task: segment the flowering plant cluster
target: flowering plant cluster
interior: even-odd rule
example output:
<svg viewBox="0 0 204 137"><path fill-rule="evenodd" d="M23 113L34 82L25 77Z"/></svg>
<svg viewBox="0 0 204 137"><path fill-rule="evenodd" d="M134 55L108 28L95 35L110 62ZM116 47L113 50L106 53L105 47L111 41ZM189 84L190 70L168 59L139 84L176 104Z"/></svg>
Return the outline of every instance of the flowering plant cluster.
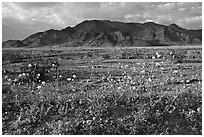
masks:
<svg viewBox="0 0 204 137"><path fill-rule="evenodd" d="M109 51L104 54L102 60L97 59L93 59L95 55L101 55L87 52L88 60L70 60L61 58L57 60L49 57L43 51L40 57L45 56L45 60L30 61L28 57L24 57L20 60L28 59L26 63L19 65L21 69L14 71L9 69L3 70L2 85L2 133L16 135L76 135L74 134L96 135L181 135L185 134L192 135L202 134L202 78L201 76L202 68L199 63L184 63L185 58L193 58L197 53L183 56L180 63L173 61L180 57L178 53L185 54L179 51L167 51L151 50L143 55L143 51L131 52L121 50L122 56L118 53L109 54ZM75 58L68 53L62 55L69 58ZM117 54L117 60L114 60L114 54ZM9 68L7 64L2 68ZM163 59L168 56L168 59Z"/></svg>

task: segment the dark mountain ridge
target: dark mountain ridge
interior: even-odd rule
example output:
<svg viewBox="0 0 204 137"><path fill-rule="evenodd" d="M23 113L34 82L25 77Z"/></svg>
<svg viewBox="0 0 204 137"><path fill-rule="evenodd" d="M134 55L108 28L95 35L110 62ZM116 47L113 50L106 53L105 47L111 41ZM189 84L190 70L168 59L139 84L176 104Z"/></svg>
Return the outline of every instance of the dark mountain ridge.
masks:
<svg viewBox="0 0 204 137"><path fill-rule="evenodd" d="M196 30L189 30L180 27L174 23L168 26L157 24L153 22L141 23L126 23L114 21L104 20L87 20L80 23L73 27L67 27L61 30L55 30L51 29L46 31L33 34L21 41L17 40L12 40L4 41L2 44L3 47L23 47L30 46L35 47L51 45L59 45L67 47L89 46L93 47L112 46L133 46L137 47L142 46L148 46L171 45L185 45L198 44L202 44L202 29Z"/></svg>

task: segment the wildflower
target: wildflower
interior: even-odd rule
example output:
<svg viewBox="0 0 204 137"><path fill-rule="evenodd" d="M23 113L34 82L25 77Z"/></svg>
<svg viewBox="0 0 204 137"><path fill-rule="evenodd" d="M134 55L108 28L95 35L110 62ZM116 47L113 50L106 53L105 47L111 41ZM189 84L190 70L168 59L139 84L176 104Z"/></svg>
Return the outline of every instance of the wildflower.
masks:
<svg viewBox="0 0 204 137"><path fill-rule="evenodd" d="M196 112L192 109L188 109L189 112L188 113L189 116L191 116Z"/></svg>
<svg viewBox="0 0 204 137"><path fill-rule="evenodd" d="M154 64L157 66L158 66L161 64L159 63Z"/></svg>
<svg viewBox="0 0 204 137"><path fill-rule="evenodd" d="M134 90L137 88L134 86L131 88Z"/></svg>
<svg viewBox="0 0 204 137"><path fill-rule="evenodd" d="M152 59L156 59L155 56L152 56Z"/></svg>
<svg viewBox="0 0 204 137"><path fill-rule="evenodd" d="M24 73L21 75L26 76L26 74Z"/></svg>
<svg viewBox="0 0 204 137"><path fill-rule="evenodd" d="M37 89L41 89L41 86L37 86Z"/></svg>
<svg viewBox="0 0 204 137"><path fill-rule="evenodd" d="M41 82L43 86L44 85L47 83L44 81Z"/></svg>
<svg viewBox="0 0 204 137"><path fill-rule="evenodd" d="M67 78L67 81L71 81L71 78Z"/></svg>
<svg viewBox="0 0 204 137"><path fill-rule="evenodd" d="M122 89L122 87L118 87L118 90Z"/></svg>
<svg viewBox="0 0 204 137"><path fill-rule="evenodd" d="M83 120L82 123L85 124L87 122Z"/></svg>
<svg viewBox="0 0 204 137"><path fill-rule="evenodd" d="M170 114L172 114L176 108L175 106L171 106L168 111L169 111Z"/></svg>
<svg viewBox="0 0 204 137"><path fill-rule="evenodd" d="M157 58L160 58L161 56L157 51L156 54Z"/></svg>
<svg viewBox="0 0 204 137"><path fill-rule="evenodd" d="M202 84L201 81L198 81L198 84Z"/></svg>
<svg viewBox="0 0 204 137"><path fill-rule="evenodd" d="M9 77L6 75L5 78L6 79Z"/></svg>
<svg viewBox="0 0 204 137"><path fill-rule="evenodd" d="M76 77L76 75L73 75L74 80Z"/></svg>
<svg viewBox="0 0 204 137"><path fill-rule="evenodd" d="M200 107L198 107L197 110L198 113L201 113L202 112L202 108Z"/></svg>
<svg viewBox="0 0 204 137"><path fill-rule="evenodd" d="M30 64L28 64L28 67L32 67L32 65Z"/></svg>
<svg viewBox="0 0 204 137"><path fill-rule="evenodd" d="M22 77L22 74L19 74L19 77Z"/></svg>
<svg viewBox="0 0 204 137"><path fill-rule="evenodd" d="M177 74L178 72L178 70L174 70L173 73L173 74Z"/></svg>
<svg viewBox="0 0 204 137"><path fill-rule="evenodd" d="M17 82L17 79L14 79L14 82Z"/></svg>
<svg viewBox="0 0 204 137"><path fill-rule="evenodd" d="M86 122L89 126L92 122L92 120L87 120Z"/></svg>
<svg viewBox="0 0 204 137"><path fill-rule="evenodd" d="M188 79L187 78L186 83L189 83L191 81Z"/></svg>
<svg viewBox="0 0 204 137"><path fill-rule="evenodd" d="M152 82L151 78L148 78L148 81L151 82Z"/></svg>
<svg viewBox="0 0 204 137"><path fill-rule="evenodd" d="M97 117L93 117L93 120L97 119L95 118Z"/></svg>
<svg viewBox="0 0 204 137"><path fill-rule="evenodd" d="M40 77L40 73L38 73L37 76Z"/></svg>

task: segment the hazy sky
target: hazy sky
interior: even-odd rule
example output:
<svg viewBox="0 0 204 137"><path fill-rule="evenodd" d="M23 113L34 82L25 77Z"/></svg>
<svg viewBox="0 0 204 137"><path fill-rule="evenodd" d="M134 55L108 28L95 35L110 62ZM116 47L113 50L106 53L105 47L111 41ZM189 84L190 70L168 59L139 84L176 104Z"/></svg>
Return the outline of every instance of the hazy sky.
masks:
<svg viewBox="0 0 204 137"><path fill-rule="evenodd" d="M57 3L51 3L45 2L38 3L30 2L24 3L20 2L16 3L11 3L4 2L2 5L2 40L15 39L23 39L32 34L40 31L44 31L52 28L55 29L60 29L64 28L68 26L74 26L79 23L85 20L97 19L104 20L110 20L126 22L147 22L151 21L162 24L167 25L175 23L182 27L189 29L198 29L202 28L202 2L192 3L188 2L180 3L160 3L156 2L152 3L147 2L143 3L136 2L132 3L128 2L127 3L123 2L118 3L112 2L109 3L105 2L82 2L70 3L71 2L64 3L63 2Z"/></svg>

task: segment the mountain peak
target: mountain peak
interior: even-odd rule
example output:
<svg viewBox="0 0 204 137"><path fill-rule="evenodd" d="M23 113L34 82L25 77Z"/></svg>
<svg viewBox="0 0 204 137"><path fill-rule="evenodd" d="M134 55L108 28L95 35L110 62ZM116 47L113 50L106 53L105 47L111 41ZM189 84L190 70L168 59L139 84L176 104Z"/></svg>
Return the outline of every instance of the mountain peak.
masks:
<svg viewBox="0 0 204 137"><path fill-rule="evenodd" d="M177 24L173 23L169 25L168 28L173 29L178 31L182 31L186 30L186 29L179 27Z"/></svg>
<svg viewBox="0 0 204 137"><path fill-rule="evenodd" d="M179 27L177 24L173 23L168 26L172 26Z"/></svg>

